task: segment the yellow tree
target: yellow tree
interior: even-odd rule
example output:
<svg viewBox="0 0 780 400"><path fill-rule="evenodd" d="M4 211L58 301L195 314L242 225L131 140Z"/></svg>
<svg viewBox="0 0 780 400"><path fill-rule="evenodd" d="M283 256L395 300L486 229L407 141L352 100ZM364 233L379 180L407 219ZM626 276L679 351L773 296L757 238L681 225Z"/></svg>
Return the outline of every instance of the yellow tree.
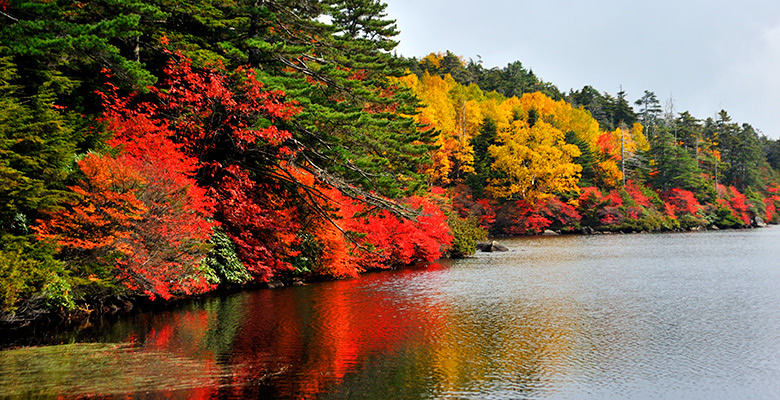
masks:
<svg viewBox="0 0 780 400"><path fill-rule="evenodd" d="M453 168L448 155L453 147L448 132L453 132L455 128L455 111L447 94L450 88L447 82L440 77L428 74L426 71L420 78L412 74L399 78L399 82L412 89L421 101L423 105L414 117L416 121L428 127L427 129L435 129L438 133L435 144L436 149L432 155L432 164L427 172L432 182L443 184L449 184L449 176Z"/></svg>
<svg viewBox="0 0 780 400"><path fill-rule="evenodd" d="M473 150L471 146L471 139L478 131L483 119L480 105L483 95L482 91L475 85L465 86L459 84L449 75L442 77L430 74L426 71L419 78L415 75L409 75L398 80L412 89L424 105L415 117L418 122L438 131L436 144L437 148L432 156L432 167L427 171L433 184L449 185L453 179L462 179L465 174L473 171ZM435 61L436 57L428 56Z"/></svg>
<svg viewBox="0 0 780 400"><path fill-rule="evenodd" d="M475 173L473 165L475 157L472 141L478 134L485 119L493 120L501 132L499 145L489 153L494 162L490 168L503 178L490 184L490 193L497 197L533 197L540 193L548 194L558 190L576 190L580 172L587 166L588 181L613 188L622 180L619 149L614 146L620 143L620 131L602 133L596 120L584 108L573 108L568 102L554 100L540 92L525 94L521 97L506 98L496 92L484 93L476 85L464 86L456 82L450 75L440 76L425 72L419 78L413 74L399 80L412 89L425 105L414 118L438 131L437 148L432 155L432 164L428 172L433 184L447 185L465 179L468 174ZM648 146L639 124L624 133L624 143L631 154ZM443 60L442 55L433 54L425 58L425 64L436 69ZM555 179L539 172L543 169L547 175L552 171L559 171L562 175ZM520 165L512 165L512 158L525 160ZM523 183L522 175L527 175L529 182ZM536 166L526 172L527 166Z"/></svg>
<svg viewBox="0 0 780 400"><path fill-rule="evenodd" d="M449 75L444 78L453 81L448 95L455 110L455 118L456 124L455 131L451 136L455 143L451 157L455 166L453 179L463 179L464 175L473 172L474 152L471 142L473 137L479 134L479 130L484 118L481 106L484 96L480 88L474 84L464 86L457 83Z"/></svg>
<svg viewBox="0 0 780 400"><path fill-rule="evenodd" d="M538 199L548 198L557 192L577 190L577 183L582 167L571 160L580 155L580 149L576 146L565 142L563 132L544 120L535 120L532 126L526 119L521 118L503 126L499 125L498 144L490 147L489 151L494 160L492 169L500 173L501 177L491 179L486 190L496 198L521 198L533 202Z"/></svg>

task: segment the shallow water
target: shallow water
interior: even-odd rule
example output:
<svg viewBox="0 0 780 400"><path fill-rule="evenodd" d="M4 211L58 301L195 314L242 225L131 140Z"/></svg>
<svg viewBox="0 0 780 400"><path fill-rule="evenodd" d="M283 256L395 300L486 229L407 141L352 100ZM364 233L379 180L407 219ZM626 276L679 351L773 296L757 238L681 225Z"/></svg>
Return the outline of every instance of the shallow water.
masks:
<svg viewBox="0 0 780 400"><path fill-rule="evenodd" d="M780 399L780 226L765 229L674 234L537 237L505 240L509 253L481 253L470 259L437 263L427 267L368 274L359 279L234 294L226 297L203 299L166 311L142 313L46 338L52 345L0 351L0 396L19 397L225 398L594 399Z"/></svg>

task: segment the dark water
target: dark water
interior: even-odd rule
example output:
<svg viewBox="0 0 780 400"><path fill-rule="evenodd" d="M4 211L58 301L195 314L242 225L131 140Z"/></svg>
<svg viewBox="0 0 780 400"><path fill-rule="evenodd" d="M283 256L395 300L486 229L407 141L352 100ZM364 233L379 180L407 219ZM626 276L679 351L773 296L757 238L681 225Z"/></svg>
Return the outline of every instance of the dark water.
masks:
<svg viewBox="0 0 780 400"><path fill-rule="evenodd" d="M227 297L202 300L170 311L133 315L115 323L88 327L50 339L58 345L0 351L0 388L2 395L13 397L227 398L512 399L780 399L780 227L757 230L675 234L520 238L506 241L512 252L479 254L472 259L434 264L425 268L370 274L359 279L237 294Z"/></svg>

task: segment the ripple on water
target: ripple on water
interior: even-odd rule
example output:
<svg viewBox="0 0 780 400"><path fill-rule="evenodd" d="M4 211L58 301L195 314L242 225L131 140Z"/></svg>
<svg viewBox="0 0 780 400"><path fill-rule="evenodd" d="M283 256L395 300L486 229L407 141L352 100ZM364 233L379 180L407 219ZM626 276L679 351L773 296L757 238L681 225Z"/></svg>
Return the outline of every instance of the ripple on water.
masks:
<svg viewBox="0 0 780 400"><path fill-rule="evenodd" d="M764 230L687 234L522 238L503 241L512 251L505 253L481 253L472 258L420 268L367 275L363 278L230 296L168 312L140 316L105 328L104 342L0 351L0 384L11 396L58 395L68 397L134 394L165 399L171 387L184 397L245 398L619 399L780 399L780 232L778 228Z"/></svg>

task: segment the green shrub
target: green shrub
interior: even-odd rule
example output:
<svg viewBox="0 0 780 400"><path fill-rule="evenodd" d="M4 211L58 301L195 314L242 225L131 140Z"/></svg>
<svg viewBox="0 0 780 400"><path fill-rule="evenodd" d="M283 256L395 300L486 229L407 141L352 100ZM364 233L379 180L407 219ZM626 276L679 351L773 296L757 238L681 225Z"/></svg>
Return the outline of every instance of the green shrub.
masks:
<svg viewBox="0 0 780 400"><path fill-rule="evenodd" d="M487 231L479 226L476 217L471 216L466 218L462 218L454 213L448 217L447 222L453 236L453 242L449 257L460 258L476 253L476 245L478 241L487 239Z"/></svg>
<svg viewBox="0 0 780 400"><path fill-rule="evenodd" d="M667 216L663 216L662 219L661 230L664 231L673 231L678 230L681 228L680 223L678 219Z"/></svg>
<svg viewBox="0 0 780 400"><path fill-rule="evenodd" d="M707 221L694 215L686 214L678 217L678 221L680 226L680 228L688 230L701 227L706 226Z"/></svg>
<svg viewBox="0 0 780 400"><path fill-rule="evenodd" d="M19 302L42 292L50 307L69 310L74 308L73 296L61 263L53 259L43 244L36 248L24 238L13 238L6 236L2 238L0 249L0 311L7 312L13 312Z"/></svg>
<svg viewBox="0 0 780 400"><path fill-rule="evenodd" d="M208 281L212 284L228 283L239 284L245 283L252 279L250 275L236 253L235 246L229 237L219 229L215 229L210 241L212 247L206 258L201 263L201 269Z"/></svg>
<svg viewBox="0 0 780 400"><path fill-rule="evenodd" d="M733 215L732 211L724 207L718 207L710 209L705 215L705 219L709 224L717 226L719 228L739 228L744 226L743 222L738 219Z"/></svg>

